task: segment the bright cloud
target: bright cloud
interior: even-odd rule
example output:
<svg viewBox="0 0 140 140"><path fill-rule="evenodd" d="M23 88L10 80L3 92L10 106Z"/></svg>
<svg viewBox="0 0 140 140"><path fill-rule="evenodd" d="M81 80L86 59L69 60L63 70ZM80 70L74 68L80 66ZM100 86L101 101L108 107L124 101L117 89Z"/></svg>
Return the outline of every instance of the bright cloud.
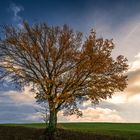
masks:
<svg viewBox="0 0 140 140"><path fill-rule="evenodd" d="M115 94L113 97L112 95L112 98L107 99L107 101L106 102L114 104L123 104L127 102L126 99L126 98L125 94L121 94L123 93L119 94Z"/></svg>
<svg viewBox="0 0 140 140"><path fill-rule="evenodd" d="M134 61L130 63L130 70L128 71L135 71L139 69L140 69L140 53L138 53L134 58L136 59Z"/></svg>
<svg viewBox="0 0 140 140"><path fill-rule="evenodd" d="M22 104L20 103L24 104L22 103L28 103L32 104L35 103L35 97L34 99L35 96L36 95L31 92L30 91L30 87L25 87L25 90L21 92L10 91L10 92L4 94L10 97L12 101L13 100L16 104L17 103Z"/></svg>
<svg viewBox="0 0 140 140"><path fill-rule="evenodd" d="M63 121L67 119L68 122L120 122L124 121L119 115L117 111L116 110L112 110L107 108L103 109L104 108L99 108L99 107L95 109L96 108L89 107L87 108L82 110L83 114L83 116L78 118L76 118L78 117L74 115L70 116L66 116L68 117L64 119L64 116L62 116L62 112L61 111L58 115L59 120L58 118L59 121Z"/></svg>

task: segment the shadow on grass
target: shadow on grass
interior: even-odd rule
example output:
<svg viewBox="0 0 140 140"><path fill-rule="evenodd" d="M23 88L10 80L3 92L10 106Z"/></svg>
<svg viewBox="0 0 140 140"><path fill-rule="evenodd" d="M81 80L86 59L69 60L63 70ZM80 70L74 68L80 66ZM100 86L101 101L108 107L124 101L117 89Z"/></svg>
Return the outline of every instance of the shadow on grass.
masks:
<svg viewBox="0 0 140 140"><path fill-rule="evenodd" d="M19 126L0 126L0 140L49 140L45 135L46 131L45 129L39 128L30 128ZM117 136L101 135L93 133L83 132L77 132L69 130L59 129L58 129L55 136L55 140L127 140L127 139L129 140L129 138L121 138ZM138 139L133 139L136 140L140 140ZM130 140L132 140L131 138Z"/></svg>

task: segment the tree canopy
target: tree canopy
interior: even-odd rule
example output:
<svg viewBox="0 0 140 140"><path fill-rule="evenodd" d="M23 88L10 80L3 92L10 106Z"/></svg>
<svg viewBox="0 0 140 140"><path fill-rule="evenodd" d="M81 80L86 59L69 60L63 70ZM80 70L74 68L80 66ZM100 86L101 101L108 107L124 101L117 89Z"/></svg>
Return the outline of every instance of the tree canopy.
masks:
<svg viewBox="0 0 140 140"><path fill-rule="evenodd" d="M98 103L102 99L107 99L107 97L111 97L115 92L123 91L127 85L127 77L124 73L128 70L127 60L124 56L120 55L115 59L111 55L112 51L114 48L114 44L112 39L110 40L101 38L97 38L96 32L92 29L88 37L83 39L83 35L81 32L77 32L70 28L69 26L65 25L61 27L57 26L55 27L49 26L45 23L39 24L35 24L31 26L25 21L22 28L18 29L12 26L3 26L2 31L2 37L0 41L0 68L4 70L4 72L1 78L5 78L7 76L11 79L18 84L22 86L28 85L32 85L36 92L36 98L38 102L42 102L47 101L49 110L50 111L49 128L54 131L57 121L57 111L64 110L65 114L69 115L76 114L80 117L82 115L78 108L77 104L79 104L86 100L89 100L94 103Z"/></svg>

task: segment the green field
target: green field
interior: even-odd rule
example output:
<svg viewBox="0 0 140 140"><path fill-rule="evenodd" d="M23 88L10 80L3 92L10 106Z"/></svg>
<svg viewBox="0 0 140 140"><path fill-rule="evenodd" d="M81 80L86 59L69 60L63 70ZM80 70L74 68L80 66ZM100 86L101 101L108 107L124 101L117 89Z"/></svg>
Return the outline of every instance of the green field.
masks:
<svg viewBox="0 0 140 140"><path fill-rule="evenodd" d="M136 140L134 139L140 140L140 123L59 123L58 126L58 128L62 128L67 130L74 131L86 132L91 133L105 135L117 136L121 138L127 138L131 140L131 139ZM2 124L0 125L13 126L20 126L36 128L45 128L45 124L37 123L33 124Z"/></svg>
<svg viewBox="0 0 140 140"><path fill-rule="evenodd" d="M140 140L140 124L133 123L129 124L131 123L69 123L71 124L65 123L67 124L63 124L63 127L67 129L70 129L74 131L80 131L84 132L82 131L90 132L98 134L113 135L121 137L131 137L135 138L139 137Z"/></svg>

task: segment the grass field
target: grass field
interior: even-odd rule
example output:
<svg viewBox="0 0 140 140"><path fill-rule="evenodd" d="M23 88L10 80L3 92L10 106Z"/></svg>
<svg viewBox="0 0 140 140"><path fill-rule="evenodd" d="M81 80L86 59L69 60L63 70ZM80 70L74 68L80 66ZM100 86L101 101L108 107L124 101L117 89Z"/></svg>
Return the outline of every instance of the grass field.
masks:
<svg viewBox="0 0 140 140"><path fill-rule="evenodd" d="M118 136L119 138L131 140L140 140L140 123L59 123L58 126L58 128L63 128L63 129L72 131L76 132L76 131L84 133L82 132L85 132L92 133L102 135ZM45 124L37 123L33 123L35 124L1 124L1 126L21 126L33 128L45 128Z"/></svg>
<svg viewBox="0 0 140 140"><path fill-rule="evenodd" d="M131 123L69 123L71 124L65 123L67 124L63 124L63 126L65 129L69 129L75 131L86 132L90 132L94 133L99 134L111 135L120 137L138 139L140 140L140 124L133 123L129 124Z"/></svg>

